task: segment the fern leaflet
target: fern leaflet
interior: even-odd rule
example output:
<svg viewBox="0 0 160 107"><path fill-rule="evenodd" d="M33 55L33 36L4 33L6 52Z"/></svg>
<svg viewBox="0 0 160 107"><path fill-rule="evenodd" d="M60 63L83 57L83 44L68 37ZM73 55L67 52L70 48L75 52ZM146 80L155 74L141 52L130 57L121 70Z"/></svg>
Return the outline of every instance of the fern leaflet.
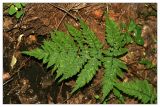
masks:
<svg viewBox="0 0 160 107"><path fill-rule="evenodd" d="M144 103L148 103L150 100L150 103L154 103L153 102L151 102L155 100L153 96L155 96L155 93L152 86L145 80L141 81L143 80L133 80L135 81L125 82L121 83L123 82L117 82L115 85L118 89L129 95L136 97Z"/></svg>

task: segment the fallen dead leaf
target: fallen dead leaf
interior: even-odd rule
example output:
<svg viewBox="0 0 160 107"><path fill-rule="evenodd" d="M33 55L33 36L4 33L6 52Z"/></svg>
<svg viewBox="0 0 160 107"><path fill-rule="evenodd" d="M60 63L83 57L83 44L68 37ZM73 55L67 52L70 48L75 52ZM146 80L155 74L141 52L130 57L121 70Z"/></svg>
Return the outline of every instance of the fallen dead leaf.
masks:
<svg viewBox="0 0 160 107"><path fill-rule="evenodd" d="M13 54L12 58L11 63L10 65L12 69L13 69L13 68L17 61L17 59Z"/></svg>
<svg viewBox="0 0 160 107"><path fill-rule="evenodd" d="M8 73L4 73L3 76L3 80L5 81L11 78L10 74L7 72Z"/></svg>
<svg viewBox="0 0 160 107"><path fill-rule="evenodd" d="M104 12L100 9L98 9L94 11L93 14L95 17L95 18L100 19L102 17L103 13Z"/></svg>
<svg viewBox="0 0 160 107"><path fill-rule="evenodd" d="M22 38L24 35L25 34L21 34L18 38L18 43L20 43L22 39Z"/></svg>
<svg viewBox="0 0 160 107"><path fill-rule="evenodd" d="M121 15L118 13L113 12L115 11L110 11L109 13L109 17L113 20L116 21L116 19Z"/></svg>
<svg viewBox="0 0 160 107"><path fill-rule="evenodd" d="M28 44L32 44L32 43L37 41L36 35L29 35L28 39L27 43L28 41Z"/></svg>
<svg viewBox="0 0 160 107"><path fill-rule="evenodd" d="M3 27L5 29L11 29L11 28L13 25L12 19L10 18L4 18Z"/></svg>
<svg viewBox="0 0 160 107"><path fill-rule="evenodd" d="M126 78L122 81L124 82L128 82L128 77L124 77Z"/></svg>

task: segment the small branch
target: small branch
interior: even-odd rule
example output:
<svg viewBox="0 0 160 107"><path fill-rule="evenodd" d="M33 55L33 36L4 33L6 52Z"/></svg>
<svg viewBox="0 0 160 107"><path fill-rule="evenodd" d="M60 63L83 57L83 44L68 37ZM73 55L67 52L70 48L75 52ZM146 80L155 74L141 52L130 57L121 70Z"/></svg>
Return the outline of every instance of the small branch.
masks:
<svg viewBox="0 0 160 107"><path fill-rule="evenodd" d="M68 98L63 101L62 104L63 104L70 99L73 95L72 93Z"/></svg>
<svg viewBox="0 0 160 107"><path fill-rule="evenodd" d="M4 83L3 82L3 86L4 86L8 83L14 79L12 78L11 78L8 80Z"/></svg>
<svg viewBox="0 0 160 107"><path fill-rule="evenodd" d="M66 16L68 14L65 14L61 19L56 28L57 31L60 26L62 22Z"/></svg>
<svg viewBox="0 0 160 107"><path fill-rule="evenodd" d="M76 21L79 19L77 18L68 12L70 11L75 7L73 6L67 10L52 4L49 4L60 10L64 12L65 12L64 16L62 17L57 27L56 26L56 30L57 30L66 16L69 15L70 16Z"/></svg>
<svg viewBox="0 0 160 107"><path fill-rule="evenodd" d="M73 6L69 9L67 10L60 7L56 6L52 4L49 4L60 10L64 12L70 16L75 20L77 21L77 18L70 13L68 12L72 10L74 6Z"/></svg>

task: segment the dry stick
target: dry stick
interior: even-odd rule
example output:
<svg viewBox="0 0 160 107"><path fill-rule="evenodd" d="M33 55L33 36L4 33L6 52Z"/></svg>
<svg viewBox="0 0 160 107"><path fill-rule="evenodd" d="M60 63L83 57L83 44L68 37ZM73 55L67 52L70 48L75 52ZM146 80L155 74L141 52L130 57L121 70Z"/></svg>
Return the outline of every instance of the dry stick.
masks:
<svg viewBox="0 0 160 107"><path fill-rule="evenodd" d="M152 8L156 13L157 11L157 9L155 8L150 4L147 5L146 3L146 6Z"/></svg>
<svg viewBox="0 0 160 107"><path fill-rule="evenodd" d="M3 86L7 84L8 83L14 79L12 78L11 78L8 80L4 83L3 82Z"/></svg>
<svg viewBox="0 0 160 107"><path fill-rule="evenodd" d="M67 10L64 9L60 7L56 6L52 4L51 5L60 10L64 12L65 12L64 16L62 17L57 27L56 28L57 31L59 27L66 16L69 15L75 20L77 21L77 18L68 12L70 11L75 7L73 6Z"/></svg>
<svg viewBox="0 0 160 107"><path fill-rule="evenodd" d="M9 95L15 90L20 87L18 86L17 86L13 88L6 94Z"/></svg>
<svg viewBox="0 0 160 107"><path fill-rule="evenodd" d="M49 4L60 10L64 12L70 16L75 20L77 20L77 18L70 13L68 12L70 11L75 7L73 6L67 10L60 7L56 6L52 4Z"/></svg>
<svg viewBox="0 0 160 107"><path fill-rule="evenodd" d="M62 93L63 81L60 87L60 89L57 96L59 100L60 94Z"/></svg>
<svg viewBox="0 0 160 107"><path fill-rule="evenodd" d="M70 99L73 95L73 94L69 96L70 97L66 99L61 103L63 104Z"/></svg>
<svg viewBox="0 0 160 107"><path fill-rule="evenodd" d="M56 28L57 31L60 26L65 17L66 17L67 13L65 13L65 14L61 19L59 23Z"/></svg>

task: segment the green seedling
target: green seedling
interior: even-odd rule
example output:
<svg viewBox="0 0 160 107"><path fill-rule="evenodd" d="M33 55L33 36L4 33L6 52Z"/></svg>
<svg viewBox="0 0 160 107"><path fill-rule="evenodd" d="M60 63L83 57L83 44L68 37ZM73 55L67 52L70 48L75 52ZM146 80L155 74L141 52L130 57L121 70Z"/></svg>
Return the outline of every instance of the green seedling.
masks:
<svg viewBox="0 0 160 107"><path fill-rule="evenodd" d="M94 97L97 101L98 99L99 101L100 97L99 95L95 95Z"/></svg>
<svg viewBox="0 0 160 107"><path fill-rule="evenodd" d="M12 15L10 16L15 15L18 20L24 13L23 9L25 6L25 4L23 3L12 3L8 10L9 15Z"/></svg>
<svg viewBox="0 0 160 107"><path fill-rule="evenodd" d="M153 65L151 61L147 59L140 59L142 60L138 63L145 65L147 69L150 69L155 67L155 65Z"/></svg>

